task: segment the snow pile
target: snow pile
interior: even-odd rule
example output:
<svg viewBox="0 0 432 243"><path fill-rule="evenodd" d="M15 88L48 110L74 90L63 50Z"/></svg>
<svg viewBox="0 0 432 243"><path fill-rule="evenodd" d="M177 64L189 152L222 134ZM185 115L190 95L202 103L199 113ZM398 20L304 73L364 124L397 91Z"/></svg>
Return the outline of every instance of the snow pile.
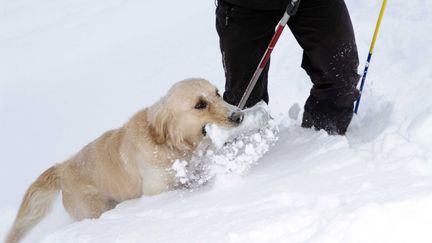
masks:
<svg viewBox="0 0 432 243"><path fill-rule="evenodd" d="M270 146L277 142L278 122L270 118L270 109L264 102L260 102L253 107L244 110L244 118L241 124L237 127L230 128L220 127L214 124L210 124L206 127L207 135L204 140L200 143L195 153L190 162L184 161L175 161L172 168L175 171L178 182L189 187L194 187L202 185L206 183L211 179L218 175L234 174L238 175L242 175L268 151Z"/></svg>

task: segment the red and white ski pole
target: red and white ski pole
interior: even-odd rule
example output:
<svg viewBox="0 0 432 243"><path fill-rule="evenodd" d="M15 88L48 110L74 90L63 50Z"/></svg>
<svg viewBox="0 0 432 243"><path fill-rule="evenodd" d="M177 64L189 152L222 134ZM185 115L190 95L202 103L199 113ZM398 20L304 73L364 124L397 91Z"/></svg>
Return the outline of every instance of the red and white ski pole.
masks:
<svg viewBox="0 0 432 243"><path fill-rule="evenodd" d="M290 4L288 4L287 8L277 27L276 28L275 33L272 38L264 54L247 87L238 105L239 109L243 109L252 91L255 86L257 81L266 65L268 62L272 52L280 36L290 17L294 16L298 9L301 0L291 0Z"/></svg>

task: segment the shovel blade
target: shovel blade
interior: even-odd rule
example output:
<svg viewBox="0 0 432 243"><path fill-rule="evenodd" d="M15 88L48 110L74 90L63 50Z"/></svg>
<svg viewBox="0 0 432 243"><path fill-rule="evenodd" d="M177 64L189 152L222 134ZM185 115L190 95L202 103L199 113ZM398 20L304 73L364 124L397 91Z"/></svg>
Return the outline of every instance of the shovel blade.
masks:
<svg viewBox="0 0 432 243"><path fill-rule="evenodd" d="M219 148L240 136L253 133L263 128L268 126L271 119L270 110L266 103L263 100L254 106L243 110L244 117L242 122L238 126L229 128L216 126L215 124L209 124L206 128L208 142L212 143L213 147Z"/></svg>

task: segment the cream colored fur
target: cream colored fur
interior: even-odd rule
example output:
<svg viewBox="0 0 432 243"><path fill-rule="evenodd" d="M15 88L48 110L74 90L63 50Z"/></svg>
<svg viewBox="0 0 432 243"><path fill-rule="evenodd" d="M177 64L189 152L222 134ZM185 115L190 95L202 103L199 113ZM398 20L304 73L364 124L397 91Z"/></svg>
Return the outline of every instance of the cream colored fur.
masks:
<svg viewBox="0 0 432 243"><path fill-rule="evenodd" d="M224 126L234 126L228 117L236 108L224 102L217 93L217 89L207 81L202 79L188 79L175 84L164 97L152 106L138 112L122 127L105 133L85 147L71 158L46 170L29 188L26 192L14 223L5 243L19 242L22 237L47 214L57 193L61 190L63 204L68 213L76 220L99 217L102 213L115 207L118 203L145 195L154 195L172 189L176 186L174 175L170 169L174 160L189 160L193 151L202 138L202 127L209 123L215 123ZM208 105L205 109L195 109L196 103L203 101Z"/></svg>

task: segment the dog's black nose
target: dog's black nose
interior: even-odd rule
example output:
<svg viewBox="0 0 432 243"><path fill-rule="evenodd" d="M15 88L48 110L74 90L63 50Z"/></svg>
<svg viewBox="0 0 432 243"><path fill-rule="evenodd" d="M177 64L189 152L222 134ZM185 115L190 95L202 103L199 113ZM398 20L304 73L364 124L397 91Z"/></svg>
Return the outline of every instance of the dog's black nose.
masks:
<svg viewBox="0 0 432 243"><path fill-rule="evenodd" d="M206 136L207 132L206 129L206 125L203 126L201 131L203 136Z"/></svg>
<svg viewBox="0 0 432 243"><path fill-rule="evenodd" d="M244 115L242 111L235 111L234 113L233 111L229 117L229 120L237 124L240 124L243 120Z"/></svg>

